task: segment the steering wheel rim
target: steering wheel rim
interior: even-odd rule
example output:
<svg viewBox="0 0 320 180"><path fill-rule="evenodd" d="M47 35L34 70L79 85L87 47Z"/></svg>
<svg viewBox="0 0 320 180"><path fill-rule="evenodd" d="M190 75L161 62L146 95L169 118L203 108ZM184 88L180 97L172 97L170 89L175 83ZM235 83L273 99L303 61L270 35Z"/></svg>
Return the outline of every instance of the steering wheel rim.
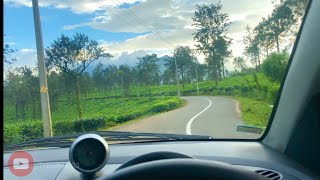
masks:
<svg viewBox="0 0 320 180"><path fill-rule="evenodd" d="M268 180L267 178L251 171L236 167L223 163L212 161L201 160L193 159L166 159L164 160L157 160L130 166L126 168L116 171L109 176L104 178L104 180L122 180L126 179L137 180L137 179L142 180L159 179L163 180L164 178L171 179L197 179L206 180L213 179L228 180L232 179L237 180L244 179L251 180Z"/></svg>
<svg viewBox="0 0 320 180"><path fill-rule="evenodd" d="M182 158L189 159L194 159L194 157L179 153L167 151L161 151L157 152L153 152L145 154L142 155L134 158L121 165L120 167L115 170L116 171L123 169L127 167L143 163L157 160L172 159Z"/></svg>

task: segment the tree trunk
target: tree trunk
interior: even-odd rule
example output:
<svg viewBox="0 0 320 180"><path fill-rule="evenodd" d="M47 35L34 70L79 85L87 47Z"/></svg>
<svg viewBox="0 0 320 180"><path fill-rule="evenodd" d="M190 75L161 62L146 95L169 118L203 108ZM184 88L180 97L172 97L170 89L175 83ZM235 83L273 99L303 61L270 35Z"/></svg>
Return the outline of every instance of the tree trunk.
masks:
<svg viewBox="0 0 320 180"><path fill-rule="evenodd" d="M70 91L67 92L68 102L68 112L71 112L70 109ZM70 113L66 113L68 114Z"/></svg>
<svg viewBox="0 0 320 180"><path fill-rule="evenodd" d="M52 110L53 113L55 110L55 100L54 96L51 98L50 99L51 105L50 106Z"/></svg>
<svg viewBox="0 0 320 180"><path fill-rule="evenodd" d="M218 86L218 81L216 77L214 80L215 86Z"/></svg>
<svg viewBox="0 0 320 180"><path fill-rule="evenodd" d="M112 85L112 90L113 98L114 100L114 87Z"/></svg>
<svg viewBox="0 0 320 180"><path fill-rule="evenodd" d="M184 74L181 68L182 83L183 89L184 87Z"/></svg>
<svg viewBox="0 0 320 180"><path fill-rule="evenodd" d="M218 86L218 81L219 73L218 75L219 72L217 70L218 67L216 65L214 72L214 78L215 86Z"/></svg>
<svg viewBox="0 0 320 180"><path fill-rule="evenodd" d="M222 76L224 79L225 75L225 68L223 63L222 68Z"/></svg>
<svg viewBox="0 0 320 180"><path fill-rule="evenodd" d="M15 105L16 119L17 121L19 117L18 112L18 103L16 101Z"/></svg>
<svg viewBox="0 0 320 180"><path fill-rule="evenodd" d="M258 70L260 71L261 62L260 61L260 53L258 53Z"/></svg>
<svg viewBox="0 0 320 180"><path fill-rule="evenodd" d="M152 95L150 85L148 85L149 93L149 99L151 102L152 98Z"/></svg>
<svg viewBox="0 0 320 180"><path fill-rule="evenodd" d="M277 53L280 53L279 42L279 34L276 38L277 49Z"/></svg>
<svg viewBox="0 0 320 180"><path fill-rule="evenodd" d="M77 79L75 80L76 86L76 94L77 102L78 116L81 120L82 117L82 111L80 97L80 89L79 84Z"/></svg>
<svg viewBox="0 0 320 180"><path fill-rule="evenodd" d="M36 119L36 107L34 98L32 97L33 111L33 119Z"/></svg>
<svg viewBox="0 0 320 180"><path fill-rule="evenodd" d="M222 78L226 77L225 76L225 68L224 61L222 58L221 62L222 74ZM220 75L220 79L221 81L221 77Z"/></svg>
<svg viewBox="0 0 320 180"><path fill-rule="evenodd" d="M25 102L22 102L22 119L25 120L26 119L25 106Z"/></svg>

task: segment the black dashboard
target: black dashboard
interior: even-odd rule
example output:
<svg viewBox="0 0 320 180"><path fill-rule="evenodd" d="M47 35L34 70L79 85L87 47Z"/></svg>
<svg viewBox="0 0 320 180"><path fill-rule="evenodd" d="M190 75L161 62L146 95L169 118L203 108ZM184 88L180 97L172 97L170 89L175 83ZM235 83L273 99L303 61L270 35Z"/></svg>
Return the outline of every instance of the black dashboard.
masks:
<svg viewBox="0 0 320 180"><path fill-rule="evenodd" d="M300 179L306 180L309 179L315 179L315 177L312 173L305 169L297 163L292 161L282 154L274 150L259 142L221 141L169 141L167 142L151 142L141 143L119 144L109 145L110 151L110 157L101 171L103 175L102 177L112 173L123 164L131 159L147 153L162 151L176 152L194 157L198 159L213 161L217 161L226 163L253 171L270 177L270 179L293 179L291 180ZM24 177L26 179L77 179L81 178L81 173L76 170L69 161L69 148L48 148L46 149L38 149L26 151L33 157L34 163L33 170L29 175ZM11 173L8 166L8 161L11 153L4 153L4 179L17 179L19 178Z"/></svg>

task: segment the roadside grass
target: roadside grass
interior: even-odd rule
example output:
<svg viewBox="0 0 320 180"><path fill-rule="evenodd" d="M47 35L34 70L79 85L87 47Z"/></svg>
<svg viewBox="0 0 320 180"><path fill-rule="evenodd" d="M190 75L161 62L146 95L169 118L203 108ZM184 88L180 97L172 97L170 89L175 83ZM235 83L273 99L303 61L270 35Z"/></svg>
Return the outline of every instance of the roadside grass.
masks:
<svg viewBox="0 0 320 180"><path fill-rule="evenodd" d="M240 102L241 117L245 124L248 125L264 128L266 128L267 125L269 120L272 109L269 104L260 100L250 99L252 98L237 97L233 97Z"/></svg>

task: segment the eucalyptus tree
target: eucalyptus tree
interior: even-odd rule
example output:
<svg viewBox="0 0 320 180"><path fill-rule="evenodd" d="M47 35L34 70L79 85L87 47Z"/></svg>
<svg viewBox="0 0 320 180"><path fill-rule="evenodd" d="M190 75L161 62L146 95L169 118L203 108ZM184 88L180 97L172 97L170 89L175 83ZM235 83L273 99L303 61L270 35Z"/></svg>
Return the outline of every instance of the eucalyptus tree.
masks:
<svg viewBox="0 0 320 180"><path fill-rule="evenodd" d="M72 78L75 83L76 94L78 107L78 115L80 119L82 116L82 112L80 98L80 88L78 83L78 79L89 66L93 62L101 58L108 58L112 57L111 54L105 52L103 48L94 40L92 40L86 35L81 33L77 33L72 37L68 37L63 34L56 40L46 49L46 64L49 69L54 67L58 70L63 72L67 74Z"/></svg>
<svg viewBox="0 0 320 180"><path fill-rule="evenodd" d="M216 85L218 84L218 80L221 76L220 72L222 68L222 63L223 57L229 54L228 48L221 46L218 45L219 40L222 41L228 42L228 39L225 38L229 25L230 25L229 16L227 13L221 13L222 5L219 1L217 4L205 5L196 5L196 9L195 13L193 17L193 26L195 26L196 30L194 34L194 39L197 43L196 47L200 51L206 56L206 62L209 68ZM225 43L228 47L229 43Z"/></svg>

